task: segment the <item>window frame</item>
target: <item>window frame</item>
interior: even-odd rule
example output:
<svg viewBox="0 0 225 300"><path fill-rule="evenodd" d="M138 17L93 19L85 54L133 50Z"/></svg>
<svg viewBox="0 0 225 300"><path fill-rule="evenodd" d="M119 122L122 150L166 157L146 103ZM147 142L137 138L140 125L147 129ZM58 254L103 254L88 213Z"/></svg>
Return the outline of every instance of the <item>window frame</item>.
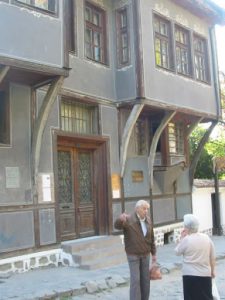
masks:
<svg viewBox="0 0 225 300"><path fill-rule="evenodd" d="M175 47L174 52L175 50L176 62L175 64L176 68L176 72L177 74L189 77L193 77L193 68L191 48L191 43L190 30L186 29L183 27L175 23L174 28L174 41ZM177 31L179 31L179 38L182 33L184 37L185 35L186 37L186 43L181 41L182 40L177 41ZM182 58L182 51L186 53L186 60L185 62ZM178 64L178 60L177 49L179 49L180 60L179 64ZM181 66L181 70L179 71L178 67L179 65L180 63ZM187 72L183 71L185 70L185 66L186 64Z"/></svg>
<svg viewBox="0 0 225 300"><path fill-rule="evenodd" d="M168 127L167 125L168 135L168 145L169 155L172 156L184 156L185 154L184 132L184 124L181 122L169 122ZM171 142L175 143L174 144L173 148L171 145ZM170 131L170 126L173 130L173 132ZM171 151L172 147L174 150L175 151ZM173 125L173 129L172 127Z"/></svg>
<svg viewBox="0 0 225 300"><path fill-rule="evenodd" d="M107 38L106 17L106 11L99 7L100 6L95 5L88 1L85 1L84 10L84 47L85 55L86 59L105 65L108 65L107 44ZM87 7L90 11L90 15L93 20L93 18L94 12L96 15L100 15L100 17L99 21L101 22L100 26L96 25L92 22L86 19L86 13ZM94 40L94 34L97 33L100 37L99 43L99 47L96 47ZM95 55L94 50L96 49L94 48L102 50L100 52L100 58L99 60L95 59ZM86 33L87 29L89 29L91 33L90 38L91 36L91 41L87 43L86 37ZM87 47L88 43L90 48L91 54L89 57L87 54Z"/></svg>
<svg viewBox="0 0 225 300"><path fill-rule="evenodd" d="M12 0L13 3L19 6L21 6L34 10L36 10L43 13L48 14L55 16L58 16L59 6L58 0L52 0L50 1L54 1L55 10L46 9L36 6L35 5L35 0L30 0L30 3L26 3L22 1L24 0Z"/></svg>
<svg viewBox="0 0 225 300"><path fill-rule="evenodd" d="M10 114L10 102L9 91L9 87L5 87L7 88L0 89L0 92L4 94L4 100L3 98L4 104L4 110L2 113L3 116L4 114L4 118L1 118L1 114L0 112L0 117L3 122L1 123L3 123L2 127L3 127L2 131L5 132L6 137L1 140L1 137L0 139L0 147L5 147L10 146L11 142L11 133ZM0 135L1 136L1 132ZM1 97L1 94L0 96ZM1 99L0 100L1 102ZM6 140L3 140L4 139Z"/></svg>
<svg viewBox="0 0 225 300"><path fill-rule="evenodd" d="M174 71L174 58L173 39L172 26L172 22L164 17L158 15L158 14L154 13L153 16L153 21L154 41L154 46L155 64L157 67L170 71ZM163 27L160 26L162 24L166 25L167 30L168 34L166 35L161 33L161 32L156 31L155 24L156 19L159 23L159 30ZM167 49L166 57L167 65L166 67L163 63L163 51L162 47L163 43L167 45ZM156 45L156 40L159 40L159 44L160 48L158 52ZM160 62L162 63L157 63L157 52L160 57Z"/></svg>
<svg viewBox="0 0 225 300"><path fill-rule="evenodd" d="M76 54L77 54L77 27L76 2L75 0L67 0L65 5L66 7L66 17L65 21L67 26L66 27L66 34L67 38L66 43L67 41L68 49L69 53Z"/></svg>
<svg viewBox="0 0 225 300"><path fill-rule="evenodd" d="M73 99L65 97L62 97L60 101L59 113L60 125L60 129L64 131L69 132L73 134L86 135L98 135L99 133L99 124L98 120L99 118L98 105L95 104L85 103L78 100ZM91 116L91 118L87 121L90 122L90 126L91 130L89 132L85 132L77 130L70 129L66 128L63 124L62 118L64 117L65 118L66 117L62 115L62 107L63 103L68 105L75 109L72 111L71 107L70 109L70 116L67 116L68 122L67 126L71 121L70 127L71 125L72 129L74 125L76 125L77 120L86 121L79 118L77 118L77 115L81 116L77 112L75 118L72 118L72 114L74 114L76 107L82 108L86 108L90 111L87 111L88 115L90 112ZM80 128L82 127L79 123Z"/></svg>
<svg viewBox="0 0 225 300"><path fill-rule="evenodd" d="M210 76L209 59L208 46L207 39L196 33L193 33L193 46L194 66L194 70L195 78L197 81L210 84L210 80L211 80ZM196 49L196 41L200 41L202 44L203 49ZM199 76L201 75L197 75L197 71L200 74L203 70L203 75ZM202 58L204 65L204 67L203 67L201 62L200 61ZM196 56L197 58L197 65L196 62Z"/></svg>
<svg viewBox="0 0 225 300"><path fill-rule="evenodd" d="M128 6L124 6L116 10L116 23L117 43L117 60L118 68L122 68L122 67L130 65L130 38L129 25L128 10ZM126 26L122 26L121 18L123 13L124 11L126 14ZM123 35L126 35L127 40L127 44L126 47L123 47ZM127 49L127 60L123 60L123 50L126 49Z"/></svg>

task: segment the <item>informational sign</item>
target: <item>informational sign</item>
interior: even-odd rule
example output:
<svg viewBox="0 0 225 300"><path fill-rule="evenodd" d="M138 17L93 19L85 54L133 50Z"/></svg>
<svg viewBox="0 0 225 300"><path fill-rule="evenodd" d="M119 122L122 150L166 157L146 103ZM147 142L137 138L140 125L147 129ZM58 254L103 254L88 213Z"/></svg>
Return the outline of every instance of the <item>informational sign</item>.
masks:
<svg viewBox="0 0 225 300"><path fill-rule="evenodd" d="M52 201L51 196L51 179L50 174L42 174L42 197L43 195L42 201L45 202L50 202Z"/></svg>
<svg viewBox="0 0 225 300"><path fill-rule="evenodd" d="M132 182L143 182L144 178L143 171L132 171Z"/></svg>
<svg viewBox="0 0 225 300"><path fill-rule="evenodd" d="M6 181L6 188L19 188L20 186L20 176L19 167L5 167Z"/></svg>
<svg viewBox="0 0 225 300"><path fill-rule="evenodd" d="M120 176L117 174L112 174L111 179L112 177L112 197L115 198L120 198L120 189L121 191L120 182Z"/></svg>

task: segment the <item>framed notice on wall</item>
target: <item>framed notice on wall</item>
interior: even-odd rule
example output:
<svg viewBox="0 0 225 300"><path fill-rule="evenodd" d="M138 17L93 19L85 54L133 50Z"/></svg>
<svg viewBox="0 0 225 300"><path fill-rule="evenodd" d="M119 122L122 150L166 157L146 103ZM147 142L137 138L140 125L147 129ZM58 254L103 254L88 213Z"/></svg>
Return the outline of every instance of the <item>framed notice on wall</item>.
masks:
<svg viewBox="0 0 225 300"><path fill-rule="evenodd" d="M6 188L19 188L20 186L20 176L19 167L5 167L6 184Z"/></svg>
<svg viewBox="0 0 225 300"><path fill-rule="evenodd" d="M120 190L121 192L120 182L120 178L119 174L112 174L112 197L115 198L120 198L120 193L121 195Z"/></svg>

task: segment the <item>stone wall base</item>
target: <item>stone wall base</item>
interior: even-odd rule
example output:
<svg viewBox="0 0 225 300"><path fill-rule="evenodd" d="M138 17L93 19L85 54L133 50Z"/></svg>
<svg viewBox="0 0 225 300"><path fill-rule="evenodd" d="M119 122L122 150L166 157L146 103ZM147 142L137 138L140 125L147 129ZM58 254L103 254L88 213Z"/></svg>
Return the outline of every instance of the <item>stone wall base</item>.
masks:
<svg viewBox="0 0 225 300"><path fill-rule="evenodd" d="M72 255L64 252L60 249L55 249L53 250L45 251L33 253L25 255L3 259L0 260L0 276L9 275L12 273L22 273L31 270L39 268L49 267L70 266L76 266L73 260Z"/></svg>

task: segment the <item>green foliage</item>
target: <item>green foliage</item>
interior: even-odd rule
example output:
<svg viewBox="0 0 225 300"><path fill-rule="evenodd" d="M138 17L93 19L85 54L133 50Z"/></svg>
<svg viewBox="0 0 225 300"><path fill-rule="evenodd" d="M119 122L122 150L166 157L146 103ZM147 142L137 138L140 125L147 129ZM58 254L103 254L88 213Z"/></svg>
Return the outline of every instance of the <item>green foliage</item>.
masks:
<svg viewBox="0 0 225 300"><path fill-rule="evenodd" d="M210 137L203 150L200 157L195 173L195 178L207 179L211 179L214 177L213 172L213 166L212 161L213 157L220 157L225 156L225 139L223 135L223 131L221 129L221 133L215 140L211 137ZM198 146L200 141L204 134L206 129L205 129L201 127L197 127L193 132L190 137L189 141L190 149L190 159L192 160L194 153ZM220 174L220 177L223 177L224 174Z"/></svg>

